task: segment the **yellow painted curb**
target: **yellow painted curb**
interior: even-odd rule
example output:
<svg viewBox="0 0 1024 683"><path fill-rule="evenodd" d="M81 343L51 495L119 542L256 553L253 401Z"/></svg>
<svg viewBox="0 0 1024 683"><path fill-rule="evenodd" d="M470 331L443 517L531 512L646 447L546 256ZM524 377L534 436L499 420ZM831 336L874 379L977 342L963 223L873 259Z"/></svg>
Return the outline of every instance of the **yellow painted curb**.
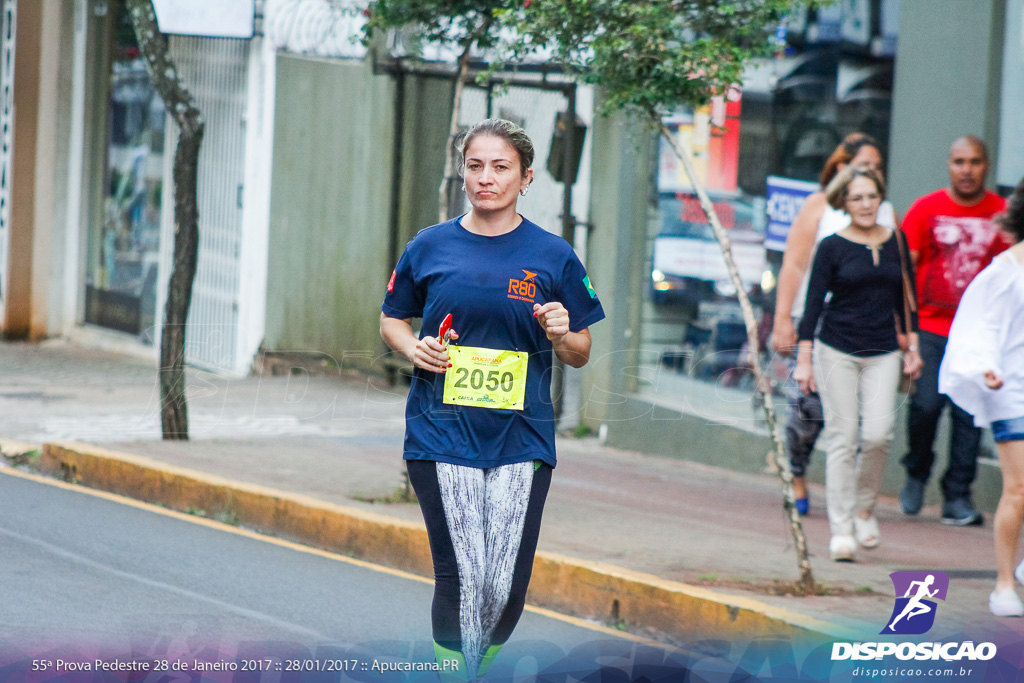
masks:
<svg viewBox="0 0 1024 683"><path fill-rule="evenodd" d="M181 510L199 509L212 518L228 514L246 526L428 577L433 573L427 534L423 525L257 485L238 482L135 455L111 451L91 444L64 442L44 445L39 467L44 471L84 485ZM863 634L751 599L726 595L605 564L578 560L547 552L537 552L528 598L531 603L588 619L621 621L632 625L656 629L680 638L750 638L764 636L856 640Z"/></svg>
<svg viewBox="0 0 1024 683"><path fill-rule="evenodd" d="M41 444L7 439L0 439L0 452L8 456L27 453L36 450L41 449Z"/></svg>

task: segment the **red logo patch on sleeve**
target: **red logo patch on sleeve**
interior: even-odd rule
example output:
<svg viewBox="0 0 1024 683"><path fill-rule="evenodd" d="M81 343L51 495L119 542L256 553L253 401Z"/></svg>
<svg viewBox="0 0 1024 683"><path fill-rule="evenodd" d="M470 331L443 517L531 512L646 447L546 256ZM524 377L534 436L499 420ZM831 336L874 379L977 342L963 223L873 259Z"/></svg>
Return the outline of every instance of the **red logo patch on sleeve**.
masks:
<svg viewBox="0 0 1024 683"><path fill-rule="evenodd" d="M395 281L396 277L396 270L393 270L392 274L387 287L387 292L390 293L393 291Z"/></svg>

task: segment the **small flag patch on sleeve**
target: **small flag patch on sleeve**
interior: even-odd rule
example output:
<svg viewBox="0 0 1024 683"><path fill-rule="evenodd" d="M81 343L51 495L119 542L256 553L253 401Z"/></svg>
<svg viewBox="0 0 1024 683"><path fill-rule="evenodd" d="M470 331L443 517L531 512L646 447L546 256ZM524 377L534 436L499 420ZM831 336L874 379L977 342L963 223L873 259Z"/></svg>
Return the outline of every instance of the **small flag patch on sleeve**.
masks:
<svg viewBox="0 0 1024 683"><path fill-rule="evenodd" d="M595 290L592 285L590 281L589 274L583 278L583 284L585 285L590 296L590 298L595 298L597 295Z"/></svg>

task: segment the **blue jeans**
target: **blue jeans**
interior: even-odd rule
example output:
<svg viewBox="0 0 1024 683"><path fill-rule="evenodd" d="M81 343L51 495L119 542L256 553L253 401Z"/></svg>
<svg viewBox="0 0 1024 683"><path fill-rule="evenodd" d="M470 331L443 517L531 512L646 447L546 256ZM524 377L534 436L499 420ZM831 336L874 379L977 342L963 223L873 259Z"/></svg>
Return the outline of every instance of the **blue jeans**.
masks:
<svg viewBox="0 0 1024 683"><path fill-rule="evenodd" d="M948 404L951 410L952 426L949 449L949 461L941 483L944 500L970 499L970 488L976 477L981 430L975 426L971 415L951 402L946 396L938 392L938 373L948 338L921 330L919 337L920 354L924 364L921 376L915 383L916 391L910 397L908 428L909 450L901 461L909 477L927 483L935 458L933 447L939 420L943 410Z"/></svg>
<svg viewBox="0 0 1024 683"><path fill-rule="evenodd" d="M994 439L997 443L1002 443L1012 441L1019 441L1024 440L1024 416L1005 420L993 421L991 425Z"/></svg>

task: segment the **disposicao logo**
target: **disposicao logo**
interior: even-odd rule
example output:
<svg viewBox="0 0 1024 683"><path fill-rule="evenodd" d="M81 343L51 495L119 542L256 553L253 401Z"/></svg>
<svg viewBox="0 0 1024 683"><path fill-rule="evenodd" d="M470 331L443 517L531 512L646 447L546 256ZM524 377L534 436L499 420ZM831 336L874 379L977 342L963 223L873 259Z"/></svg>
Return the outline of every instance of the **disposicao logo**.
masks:
<svg viewBox="0 0 1024 683"><path fill-rule="evenodd" d="M936 599L945 601L949 586L949 578L945 573L937 571L923 572L900 571L889 574L895 588L896 599L892 614L881 634L917 635L926 633L933 626L937 609Z"/></svg>
<svg viewBox="0 0 1024 683"><path fill-rule="evenodd" d="M934 624L938 605L937 600L945 601L949 587L949 577L941 571L900 571L889 574L895 589L895 605L880 635L920 635L930 630ZM998 648L989 642L975 644L971 641L954 642L883 642L833 643L831 660L879 660L887 656L894 656L900 660L986 661L995 657Z"/></svg>

